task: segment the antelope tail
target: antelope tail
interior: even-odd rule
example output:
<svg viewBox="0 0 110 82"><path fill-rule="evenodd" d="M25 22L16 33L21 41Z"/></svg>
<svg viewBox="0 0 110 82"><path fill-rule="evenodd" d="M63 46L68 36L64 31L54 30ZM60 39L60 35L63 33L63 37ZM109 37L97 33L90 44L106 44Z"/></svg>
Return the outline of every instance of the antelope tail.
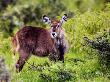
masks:
<svg viewBox="0 0 110 82"><path fill-rule="evenodd" d="M12 39L12 48L14 56L16 51L17 52L18 51L20 47L19 44L18 36L16 34Z"/></svg>

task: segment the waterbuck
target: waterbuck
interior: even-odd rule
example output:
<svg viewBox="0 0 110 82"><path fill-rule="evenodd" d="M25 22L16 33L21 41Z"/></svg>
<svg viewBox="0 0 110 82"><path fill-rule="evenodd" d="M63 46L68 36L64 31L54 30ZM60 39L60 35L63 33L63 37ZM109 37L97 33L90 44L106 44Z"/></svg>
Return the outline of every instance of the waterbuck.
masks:
<svg viewBox="0 0 110 82"><path fill-rule="evenodd" d="M45 29L45 28L29 26L25 26L18 31L15 35L12 40L13 48L14 46L14 51L18 52L19 54L19 59L16 64L15 66L16 66L17 71L21 71L25 63L32 54L38 56L43 57L48 56L50 60L56 60L54 61L59 60L64 62L64 55L67 50L68 46L67 47L67 42L66 42L64 34L65 34L65 33L61 26L62 26L63 22L67 21L67 15L65 14L60 21L56 20L51 20L45 15L42 17L44 22L50 24L51 28L49 29Z"/></svg>

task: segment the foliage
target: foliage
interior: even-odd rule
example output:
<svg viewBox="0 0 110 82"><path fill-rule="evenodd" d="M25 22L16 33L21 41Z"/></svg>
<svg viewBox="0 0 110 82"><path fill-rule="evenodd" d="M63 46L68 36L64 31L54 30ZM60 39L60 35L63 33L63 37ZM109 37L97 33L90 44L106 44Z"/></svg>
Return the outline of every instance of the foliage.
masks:
<svg viewBox="0 0 110 82"><path fill-rule="evenodd" d="M109 58L107 52L108 54L109 50L110 37L109 33L110 21L110 5L109 0L56 0L8 0L8 2L5 2L5 0L1 0L0 3L0 11L1 9L0 16L0 55L4 57L6 61L7 66L11 73L12 82L109 82L110 80L110 75ZM61 16L65 13L67 13L69 17L68 21L63 26L66 32L66 38L68 39L69 45L69 51L65 56L65 61L64 63L58 62L50 62L48 58L41 58L33 56L29 59L20 73L16 73L14 65L16 62L18 58L18 54L17 53L14 57L12 50L11 49L11 39L12 37L22 26L27 25L46 27L42 22L41 17L42 19L42 15L46 14L47 15L51 18L61 18ZM89 45L85 42L84 38L85 36L89 38L90 39L85 38L88 40ZM100 48L99 50L99 46L101 46ZM5 4L6 6L2 5ZM92 45L92 47L89 46Z"/></svg>
<svg viewBox="0 0 110 82"><path fill-rule="evenodd" d="M110 64L109 66L110 61L109 58L110 60L110 41L109 37L110 39L110 35L109 31L107 32L108 31L103 31L105 32L101 35L97 37L96 36L94 40L91 40L86 37L84 37L84 39L87 43L88 44L94 49L98 50L99 54L98 53L99 59L99 61L102 68L101 70L103 70L103 72L108 72L109 73Z"/></svg>

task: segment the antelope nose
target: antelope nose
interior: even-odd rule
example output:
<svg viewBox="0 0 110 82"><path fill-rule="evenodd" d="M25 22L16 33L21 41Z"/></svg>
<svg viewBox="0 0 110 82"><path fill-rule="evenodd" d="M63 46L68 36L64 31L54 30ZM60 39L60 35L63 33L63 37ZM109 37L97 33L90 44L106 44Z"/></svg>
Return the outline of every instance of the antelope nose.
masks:
<svg viewBox="0 0 110 82"><path fill-rule="evenodd" d="M55 36L55 33L52 33L53 36Z"/></svg>

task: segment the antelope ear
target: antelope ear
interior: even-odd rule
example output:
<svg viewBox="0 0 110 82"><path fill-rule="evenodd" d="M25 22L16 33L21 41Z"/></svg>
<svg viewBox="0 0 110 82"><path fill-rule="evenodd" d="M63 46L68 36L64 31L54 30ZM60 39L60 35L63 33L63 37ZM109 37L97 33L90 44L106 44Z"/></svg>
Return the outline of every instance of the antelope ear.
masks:
<svg viewBox="0 0 110 82"><path fill-rule="evenodd" d="M63 15L61 21L63 22L67 21L67 17L68 19L67 14L64 14L64 17Z"/></svg>
<svg viewBox="0 0 110 82"><path fill-rule="evenodd" d="M64 22L67 21L67 17L68 19L67 14L63 14L65 15L61 17L63 18L61 19L59 24L58 27L61 27Z"/></svg>
<svg viewBox="0 0 110 82"><path fill-rule="evenodd" d="M47 24L51 23L51 22L50 18L45 15L42 16L43 22L45 22Z"/></svg>

